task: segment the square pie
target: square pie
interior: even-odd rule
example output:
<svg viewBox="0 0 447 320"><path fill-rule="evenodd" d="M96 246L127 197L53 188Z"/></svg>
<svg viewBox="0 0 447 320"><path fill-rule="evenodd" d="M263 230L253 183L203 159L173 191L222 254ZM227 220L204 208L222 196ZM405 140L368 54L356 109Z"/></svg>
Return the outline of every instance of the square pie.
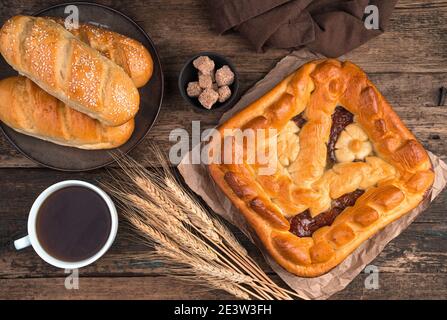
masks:
<svg viewBox="0 0 447 320"><path fill-rule="evenodd" d="M219 127L220 140L213 140L214 153L239 155L243 161L212 163L208 166L212 178L243 215L257 234L272 257L288 271L302 277L314 277L326 273L339 264L362 243L387 225L415 208L429 193L434 180L434 174L428 154L361 69L352 63L329 59L310 62L286 78L269 92ZM238 152L236 143L224 143L235 138L231 133L236 130L245 132L248 128L255 131L272 129L273 134L256 135L255 143L243 142ZM261 174L264 164L249 160L248 153L254 150L263 149L274 164L273 169L269 174ZM273 142L275 151L270 151Z"/></svg>

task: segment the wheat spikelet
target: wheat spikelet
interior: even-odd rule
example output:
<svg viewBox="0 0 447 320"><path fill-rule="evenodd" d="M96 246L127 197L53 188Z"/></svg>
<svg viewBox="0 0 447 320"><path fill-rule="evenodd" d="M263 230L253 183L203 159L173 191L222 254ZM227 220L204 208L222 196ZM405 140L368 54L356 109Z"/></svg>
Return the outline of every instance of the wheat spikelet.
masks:
<svg viewBox="0 0 447 320"><path fill-rule="evenodd" d="M218 289L224 290L232 294L241 299L250 300L250 296L234 284L249 284L253 282L253 279L247 275L232 271L224 267L210 264L204 261L199 261L196 259L192 259L183 253L179 253L157 245L156 250L162 261L165 257L176 263L180 257L188 265L185 267L178 267L174 269L171 269L169 274L172 276L181 278L183 280L190 280L195 282L198 278L185 275L191 273L195 276L198 276Z"/></svg>
<svg viewBox="0 0 447 320"><path fill-rule="evenodd" d="M247 300L251 299L247 293L252 291L245 289L245 292L233 284L251 284L255 285L254 281L251 277L241 273L235 272L223 266L209 263L198 259L182 250L173 242L159 235L162 241L158 241L159 244L154 246L157 251L133 256L143 258L148 257L165 263L165 268L170 262L171 268L167 270L167 274L169 275L196 283L198 277L207 282L214 287L228 292L239 298ZM144 225L141 230L147 233L150 233ZM178 265L180 260L185 266ZM186 275L193 273L194 277ZM251 293L255 296L259 297L256 293Z"/></svg>
<svg viewBox="0 0 447 320"><path fill-rule="evenodd" d="M163 230L164 234L169 234L169 237L179 243L188 250L192 250L192 252L203 258L214 260L219 260L213 249L205 244L202 241L187 230L176 217L161 208L150 202L143 199L136 195L127 193L119 192L121 193L114 192L115 196L118 197L125 206L134 208L139 215L139 229L143 228L145 225L154 229ZM135 218L133 218L131 223L136 224Z"/></svg>
<svg viewBox="0 0 447 320"><path fill-rule="evenodd" d="M118 164L123 171L124 179L121 179L120 183L128 184L126 181L125 177L130 178L131 185L135 185L151 199L158 203L163 203L166 207L170 207L178 216L179 219L187 221L187 215L176 206L170 199L168 195L164 192L162 184L164 175L168 174L169 168L166 164L166 160L158 149L154 148L155 150L156 158L161 159L160 163L162 166L162 171L153 173L147 170L147 169L130 157L126 157L118 158L116 155L115 158ZM119 172L117 176L123 176ZM129 186L129 190L133 187Z"/></svg>
<svg viewBox="0 0 447 320"><path fill-rule="evenodd" d="M137 231L144 244L152 246L155 250L144 253L144 257L157 259L164 263L166 274L192 281L196 284L207 285L226 291L235 296L242 299L256 298L261 299L284 299L288 292L274 284L262 270L248 255L246 251L222 221L212 215L193 197L188 193L176 179L170 168L166 159L154 148L162 168L155 172L151 172L137 163L131 157L124 157L117 160L122 170L112 175L113 183L101 182L113 195L119 201L118 206L130 225Z"/></svg>
<svg viewBox="0 0 447 320"><path fill-rule="evenodd" d="M167 186L171 191L173 196L177 201L177 203L189 212L188 218L193 225L203 232L206 237L211 241L217 243L221 243L221 240L214 228L213 222L211 218L199 204L194 200L185 192L182 189L172 178L166 177L165 182Z"/></svg>
<svg viewBox="0 0 447 320"><path fill-rule="evenodd" d="M164 230L164 234L169 234L169 236L182 246L191 251L195 254L203 258L213 260L217 260L218 258L211 248L205 244L199 239L185 229L181 223L181 222L171 215L167 214L167 215L158 207L150 203L135 195L129 194L127 196L140 211L144 216L146 223L147 224L161 227L158 229ZM148 216L152 213L151 217Z"/></svg>
<svg viewBox="0 0 447 320"><path fill-rule="evenodd" d="M233 233L219 220L215 218L213 220L213 224L217 230L222 239L226 242L242 256L247 256L248 254L246 250L239 242L235 237Z"/></svg>
<svg viewBox="0 0 447 320"><path fill-rule="evenodd" d="M202 262L196 262L191 265L192 269L199 275L204 274L215 277L219 279L230 281L236 283L252 283L253 279L247 275L222 267L211 264L207 264Z"/></svg>
<svg viewBox="0 0 447 320"><path fill-rule="evenodd" d="M127 213L132 216L127 219L136 227L136 228L151 234L153 237L156 230L164 230L164 233L169 235L170 238L176 241L193 253L203 258L214 260L218 259L216 253L199 239L185 229L178 220L170 216L164 216L159 208L135 195L129 194L124 194L124 198L130 200L128 204L138 210L139 216L137 218L135 214ZM160 232L157 232L160 234L155 237L159 238L162 236L169 238Z"/></svg>
<svg viewBox="0 0 447 320"><path fill-rule="evenodd" d="M207 279L207 282L212 286L218 289L223 290L227 292L240 299L247 300L251 300L250 296L245 292L235 285L234 284L223 281L211 279Z"/></svg>
<svg viewBox="0 0 447 320"><path fill-rule="evenodd" d="M127 193L125 196L129 202L129 204L138 209L140 209L143 214L147 216L152 215L150 216L155 216L159 219L166 221L166 223L172 223L170 224L180 225L181 221L177 219L177 217L172 215L166 214L163 209L160 205L156 205L151 202L147 201L142 198L138 196L133 194Z"/></svg>
<svg viewBox="0 0 447 320"><path fill-rule="evenodd" d="M151 182L149 179L144 179L140 177L135 177L135 183L152 199L163 204L163 206L168 207L171 211L175 212L177 218L181 220L186 222L188 220L188 216L173 203L172 202L169 197L160 190L160 187Z"/></svg>
<svg viewBox="0 0 447 320"><path fill-rule="evenodd" d="M172 248L176 247L175 243L170 240L170 239L160 232L145 223L142 222L138 217L132 216L132 214L128 212L128 216L127 218L131 224L134 228L140 231L142 236L149 240L164 246L167 247Z"/></svg>
<svg viewBox="0 0 447 320"><path fill-rule="evenodd" d="M187 261L187 266L183 268L177 268L176 272L183 274L192 273L197 276L202 276L206 275L218 279L230 281L236 283L244 283L246 284L253 283L253 279L251 277L239 272L231 270L224 266L197 259L191 259ZM166 251L158 250L156 251L161 254L166 255ZM176 257L172 253L170 259L174 258ZM178 256L176 258L178 261Z"/></svg>
<svg viewBox="0 0 447 320"><path fill-rule="evenodd" d="M170 247L162 245L156 245L155 247L155 251L158 255L161 260L166 259L172 262L177 262L180 258L185 263L186 263L191 260L191 257L189 252L181 251L183 250L178 250L178 246L172 247Z"/></svg>

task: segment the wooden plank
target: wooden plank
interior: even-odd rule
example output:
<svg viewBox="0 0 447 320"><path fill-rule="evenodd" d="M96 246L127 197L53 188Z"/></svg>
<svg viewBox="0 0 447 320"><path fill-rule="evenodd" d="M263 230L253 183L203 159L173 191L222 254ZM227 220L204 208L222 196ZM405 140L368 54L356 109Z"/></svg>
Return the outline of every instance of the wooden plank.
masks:
<svg viewBox="0 0 447 320"><path fill-rule="evenodd" d="M447 1L443 0L433 0L429 1L423 0L399 0L396 6L396 9L403 9L401 8L407 9L409 8L416 9L435 8L442 8L446 6L447 5Z"/></svg>
<svg viewBox="0 0 447 320"><path fill-rule="evenodd" d="M371 74L371 78L375 81L400 114L427 147L443 155L447 154L447 142L444 125L446 115L442 108L423 112L419 109L421 105L434 106L437 102L437 91L440 86L445 84L445 74L447 66L446 33L447 26L443 23L447 14L447 8L444 1L437 1L428 6L426 2L414 2L407 0L399 3L388 32L346 56L371 73L386 72L386 74ZM152 35L159 49L167 79L167 88L163 108L157 124L143 144L132 153L138 161L143 161L149 147L147 142L154 141L166 151L169 147L168 134L173 128L182 127L189 129L191 120L201 120L204 128L215 125L220 116L220 112L205 114L197 114L181 99L176 86L177 75L183 63L193 52L217 48L232 59L240 73L243 91L268 72L281 57L288 53L284 50L270 50L263 54L255 53L240 36L233 34L217 37L209 24L206 10L200 1L160 1L136 2L131 6L115 1L106 3L128 14L142 24L145 29ZM0 137L0 167L37 167L34 163L21 155L2 137ZM4 8L0 12L0 22L12 15L22 13L31 13L46 6L31 0L12 5L3 2ZM423 124L422 119L426 112L430 113L427 123ZM413 72L437 72L434 74L413 74ZM178 28L178 18L182 16L182 28ZM412 72L395 74L395 72Z"/></svg>
<svg viewBox="0 0 447 320"><path fill-rule="evenodd" d="M80 179L91 181L108 179L103 169L90 173L73 174L34 169L23 170L15 169L2 169L0 173L2 184L2 195L0 199L0 215L2 223L0 225L0 293L12 291L11 296L17 297L24 293L26 297L43 298L61 298L72 297L70 292L59 288L65 276L63 271L45 264L30 248L17 253L12 247L12 240L24 235L26 228L27 211L34 199L44 188L53 183L67 178ZM446 287L443 292L438 284L433 287L431 293L427 294L427 285L432 285L436 273L441 281L443 275L447 274L447 241L447 217L444 212L447 202L447 195L443 194L410 227L388 245L378 258L371 263L380 268L386 290L378 292L364 289L363 283L364 275L357 277L347 290L340 293L342 298L388 298L418 298L429 297L438 298L446 294ZM168 294L163 291L164 282L152 284L153 279L163 278L164 274L163 264L137 256L148 251L143 245L129 241L133 233L121 224L116 242L108 253L96 263L80 270L82 281L81 285L86 281L87 291L79 292L79 297L109 298L101 287L94 290L93 287L98 286L98 277L106 279L104 284L113 287L109 290L128 290L126 292L138 292L138 296L146 298L166 298ZM239 231L233 228L234 233L261 267L276 280L278 280L266 264L259 252ZM162 291L158 297L146 289L131 290L135 277L152 288ZM189 288L175 287L178 292L177 298L183 298ZM118 293L119 298L133 298L130 294ZM128 280L118 280L114 286L107 279L112 278L124 279ZM414 274L418 282L405 283ZM32 287L36 285L42 286L40 293ZM121 282L127 282L129 287L121 288ZM390 290L395 284L400 290ZM11 289L12 285L16 284L16 289ZM200 294L193 297L205 297Z"/></svg>
<svg viewBox="0 0 447 320"><path fill-rule="evenodd" d="M441 73L424 74L418 73L381 73L369 75L371 79L378 87L404 121L426 147L444 158L447 157L447 129L445 125L447 118L446 107L437 107L439 91L440 86L447 85L445 74ZM166 153L173 144L169 139L169 133L176 128L183 128L191 132L191 121L196 120L201 121L201 129L213 127L217 124L222 112L215 112L197 113L182 99L176 87L170 86L167 91L162 109L156 124L147 137L131 154L136 160L145 165L149 165L149 160L153 160L150 152L151 148L150 144L154 142ZM0 134L0 167L38 167L34 163L22 155L9 143L4 136ZM241 93L248 89L257 81L262 78L264 74L247 72L249 73L241 73ZM175 75L167 77L167 83L175 84Z"/></svg>
<svg viewBox="0 0 447 320"><path fill-rule="evenodd" d="M445 240L447 232L447 228L440 224L429 224L418 221L397 238L391 242L372 264L380 268L381 272L396 275L408 273L447 273L447 245ZM118 237L110 251L95 263L80 270L80 277L91 277L100 276L107 277L130 276L154 276L165 275L164 265L157 261L140 256L150 250L140 244L129 242L126 238L133 234L121 228ZM4 279L64 277L64 271L51 266L42 261L30 247L18 253L8 244L8 249L4 248L1 253L0 268L0 283ZM238 232L234 232L247 249L250 255L266 273L273 274L272 270L266 263L257 248Z"/></svg>
<svg viewBox="0 0 447 320"><path fill-rule="evenodd" d="M161 277L125 277L105 278L101 277L91 278L79 278L79 290L67 290L64 285L65 278L0 279L0 299L135 299L152 299L167 300L172 299L197 300L232 299L233 297L225 292L197 286L197 284L187 283L175 279L159 276ZM379 289L365 289L365 275L359 276L344 290L334 295L331 299L387 299L446 299L445 283L447 282L447 274L435 273L431 274L379 274Z"/></svg>
<svg viewBox="0 0 447 320"><path fill-rule="evenodd" d="M447 291L444 289L447 282L447 275L444 273L420 274L415 273L403 274L402 273L392 274L379 273L379 289L366 289L365 284L366 274L360 275L343 290L331 297L331 299L352 300L405 300L409 299L430 300L430 299L443 300L447 299Z"/></svg>
<svg viewBox="0 0 447 320"><path fill-rule="evenodd" d="M63 180L72 179L76 179L83 180L97 184L98 182L110 179L107 172L103 170L98 170L90 172L78 173L67 173L54 171L46 169L29 169L25 170L17 169L0 169L1 180L0 209L0 215L2 223L0 223L0 243L4 243L9 240L5 235L12 236L11 232L23 232L27 229L25 225L20 226L21 223L26 221L29 209L37 196L46 188L52 184ZM431 205L430 210L427 211L418 218L421 223L445 224L447 217L445 213L445 208L447 205L447 193L443 192Z"/></svg>
<svg viewBox="0 0 447 320"><path fill-rule="evenodd" d="M193 52L218 48L219 52L230 57L239 69L265 73L283 56L287 54L288 50L269 49L265 54L256 53L242 37L235 33L230 33L220 37L213 31L207 10L202 1L196 0L174 0L167 1L161 0L148 2L140 1L130 4L115 0L116 1L99 1L123 12L139 22L143 27L153 38L159 49L165 70L180 70L183 63ZM445 50L447 43L446 33L447 27L444 22L447 17L447 9L441 1L435 5L429 6L421 2L417 5L412 5L410 0L401 3L394 13L390 23L389 30L384 34L350 53L347 57L365 67L368 72L447 72L447 50ZM30 14L45 7L44 3L27 0L15 5L6 3L0 12L0 21L4 21L11 16L17 14ZM46 1L48 5L55 2ZM179 19L182 25L179 29Z"/></svg>
<svg viewBox="0 0 447 320"><path fill-rule="evenodd" d="M143 1L133 2L131 6L127 3L116 1L98 1L106 4L127 14L141 24L146 31L152 36L159 48L165 70L179 70L184 61L195 51L201 51L219 47L219 52L229 56L241 70L247 70L264 73L271 69L275 62L289 51L285 50L269 49L266 54L256 53L243 38L234 32L220 37L213 31L206 7L201 0L173 1L166 1L162 0L147 2ZM402 3L394 13L390 23L389 29L386 33L348 54L349 59L366 67L367 72L445 72L447 68L446 62L447 56L446 49L447 39L443 35L447 32L447 27L444 22L447 16L447 10L442 1L430 6L424 3L413 4L408 0ZM45 3L27 0L14 5L3 2L4 7L0 12L0 21L4 21L14 14L30 14L45 7ZM179 29L179 19L183 25ZM47 5L56 2L46 1Z"/></svg>
<svg viewBox="0 0 447 320"><path fill-rule="evenodd" d="M213 31L206 7L202 1L168 1L159 0L148 2L136 2L131 6L120 1L107 2L113 7L126 13L139 22L148 31L160 48L163 59L163 64L169 69L179 70L184 60L191 55L191 51L201 51L219 47L219 52L232 58L236 65L243 69L261 72L267 72L278 59L286 54L288 50L268 50L267 54L258 54L237 33L231 33L220 37ZM429 7L422 3L418 6L407 7L410 1L406 1L407 6L401 6L395 11L390 23L389 30L384 34L349 54L348 57L357 63L366 66L367 72L438 72L447 70L446 60L447 56L446 50L447 38L442 36L447 32L447 27L444 22L447 17L447 8L440 3L436 6ZM180 16L182 27L178 28L179 22ZM172 39L182 39L176 42Z"/></svg>
<svg viewBox="0 0 447 320"><path fill-rule="evenodd" d="M182 300L231 299L230 295L224 292L207 288L195 286L191 284L168 277L125 277L105 278L101 277L93 278L79 278L79 290L67 290L64 284L65 278L53 278L0 280L0 299L30 299L35 300L46 299L53 299L71 300L73 299L98 300L107 299L105 300L150 299L169 300L178 299Z"/></svg>
<svg viewBox="0 0 447 320"><path fill-rule="evenodd" d="M68 174L45 170L24 170L0 169L2 188L0 203L0 298L59 298L63 299L74 298L147 298L170 299L175 298L222 299L230 296L218 291L195 292L196 288L163 276L162 266L132 256L146 251L145 247L129 242L126 238L129 233L122 229L115 244L106 256L95 264L82 270L81 290L74 292L66 290L63 286L64 273L45 264L30 249L19 253L12 250L11 240L25 233L27 211L38 193L52 183L69 178L76 178L93 181L105 177L103 169L81 174ZM447 68L447 39L446 35L447 0L424 1L400 0L387 32L346 56L366 69L402 118L428 148L447 158L446 112L443 107L435 107L438 88L445 83ZM241 76L242 92L271 69L280 58L287 54L287 50L269 50L263 54L255 53L245 40L235 33L218 37L212 30L203 0L178 0L124 3L116 1L100 1L124 12L141 24L155 40L161 54L167 82L166 98L159 121L146 141L131 154L145 165L150 141L154 141L166 151L169 147L168 134L173 128L182 127L189 129L192 120L201 120L204 128L214 126L220 113L196 114L181 99L176 86L177 74L186 59L194 52L218 48L219 52L228 56L236 65ZM333 298L392 299L420 298L429 299L446 299L446 221L445 208L447 204L446 196L442 195L411 227L391 243L373 263L381 269L379 290L366 290L363 283L366 275L360 275L344 290ZM16 13L31 13L57 1L38 2L29 0L19 2L6 0L0 3L0 23ZM18 153L1 136L0 141L0 167L36 167L33 163ZM266 272L271 272L256 249L237 231L237 235ZM182 28L178 28L180 19Z"/></svg>

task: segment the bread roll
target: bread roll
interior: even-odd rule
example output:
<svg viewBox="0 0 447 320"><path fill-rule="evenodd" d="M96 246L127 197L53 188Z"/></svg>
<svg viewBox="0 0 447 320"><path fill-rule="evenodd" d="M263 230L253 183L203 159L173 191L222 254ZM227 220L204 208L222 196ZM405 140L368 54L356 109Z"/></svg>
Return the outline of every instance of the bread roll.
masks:
<svg viewBox="0 0 447 320"><path fill-rule="evenodd" d="M94 26L90 24L79 24L78 28L74 29L66 29L70 32L84 42L123 68L126 73L130 76L137 88L143 87L148 82L152 75L153 71L153 61L151 56L147 49L139 42L130 38L103 28ZM64 19L60 18L55 18L47 17L65 27Z"/></svg>
<svg viewBox="0 0 447 320"><path fill-rule="evenodd" d="M106 149L118 147L126 142L130 137L134 129L134 119L120 126L114 127L107 126L71 108L47 93L30 80L21 76L19 77L11 77L0 81L0 120L13 129L21 133L62 145L85 149Z"/></svg>
<svg viewBox="0 0 447 320"><path fill-rule="evenodd" d="M29 78L46 91L71 107L96 119L109 126L116 126L124 124L134 117L139 107L139 93L133 82L123 69L77 38L58 24L48 19L23 16L15 16L7 21L0 31L0 52L12 67Z"/></svg>

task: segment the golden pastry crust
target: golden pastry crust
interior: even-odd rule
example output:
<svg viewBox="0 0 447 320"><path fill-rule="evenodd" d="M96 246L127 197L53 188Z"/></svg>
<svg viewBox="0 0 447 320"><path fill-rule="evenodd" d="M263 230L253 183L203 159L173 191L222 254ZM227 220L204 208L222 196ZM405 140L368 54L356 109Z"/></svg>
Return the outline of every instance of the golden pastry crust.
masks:
<svg viewBox="0 0 447 320"><path fill-rule="evenodd" d="M216 183L245 217L275 260L288 271L303 277L314 277L324 274L339 264L363 242L390 223L409 212L421 202L430 190L434 179L431 162L426 151L402 122L398 116L361 69L352 63L329 59L314 61L306 64L285 79L269 92L219 127L221 135L228 129L278 129L278 159L274 175L259 175L260 163L248 164L246 160L240 164L209 164L209 171ZM330 226L322 226L309 237L299 237L290 231L290 218L307 210L315 217L329 209L336 198L357 190L365 191L352 206L346 207ZM341 106L354 115L354 124L346 128L336 146L337 163L330 167L327 148L332 124L332 116L337 106ZM291 120L302 113L307 122L300 129L291 125ZM222 150L224 154L235 153L233 144L229 150L226 145ZM254 146L243 145L244 155ZM297 143L297 147L287 141Z"/></svg>

